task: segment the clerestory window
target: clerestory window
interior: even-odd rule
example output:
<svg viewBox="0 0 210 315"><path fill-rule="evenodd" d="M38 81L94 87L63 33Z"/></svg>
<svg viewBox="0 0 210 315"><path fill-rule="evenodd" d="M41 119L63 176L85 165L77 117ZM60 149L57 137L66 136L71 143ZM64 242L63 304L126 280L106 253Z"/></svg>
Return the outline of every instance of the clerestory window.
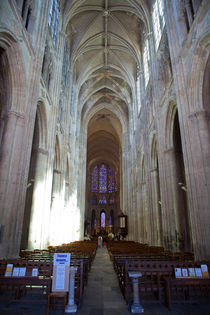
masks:
<svg viewBox="0 0 210 315"><path fill-rule="evenodd" d="M48 23L50 28L51 33L54 44L54 46L56 46L58 33L58 27L60 14L59 9L59 5L57 1L58 0L52 0L51 3L49 19Z"/></svg>
<svg viewBox="0 0 210 315"><path fill-rule="evenodd" d="M155 0L153 7L152 15L153 25L154 36L155 44L155 49L157 50L159 45L163 29L165 24L164 11L164 4L163 0Z"/></svg>
<svg viewBox="0 0 210 315"><path fill-rule="evenodd" d="M143 61L144 75L145 89L148 83L150 74L149 69L150 58L149 49L149 43L148 39L146 39L144 44L143 53Z"/></svg>
<svg viewBox="0 0 210 315"><path fill-rule="evenodd" d="M112 193L117 191L117 175L115 169L111 166L110 166L103 163L101 165L97 165L93 167L89 174L89 191L102 194L107 193ZM102 200L101 198L101 203L105 203L104 199Z"/></svg>

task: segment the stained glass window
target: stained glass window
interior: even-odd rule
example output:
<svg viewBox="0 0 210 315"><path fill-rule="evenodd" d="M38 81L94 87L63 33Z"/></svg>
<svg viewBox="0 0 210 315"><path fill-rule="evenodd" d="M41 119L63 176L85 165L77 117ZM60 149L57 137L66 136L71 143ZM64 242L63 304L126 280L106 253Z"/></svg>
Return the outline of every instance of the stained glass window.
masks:
<svg viewBox="0 0 210 315"><path fill-rule="evenodd" d="M115 193L117 191L118 187L117 186L117 181L118 183L117 179L118 180L117 176L117 172L115 172Z"/></svg>
<svg viewBox="0 0 210 315"><path fill-rule="evenodd" d="M114 180L114 173L112 167L109 167L108 170L108 192L114 192L115 187L114 183L115 185Z"/></svg>
<svg viewBox="0 0 210 315"><path fill-rule="evenodd" d="M89 172L88 177L88 187L89 191L94 192L92 193L97 192L102 194L107 192L112 193L117 191L117 173L116 173L114 168L110 166L104 165L106 164L101 164L100 167L96 166Z"/></svg>
<svg viewBox="0 0 210 315"><path fill-rule="evenodd" d="M105 212L102 212L101 215L101 228L105 228L106 224L105 223Z"/></svg>
<svg viewBox="0 0 210 315"><path fill-rule="evenodd" d="M112 216L110 214L109 226L112 226Z"/></svg>
<svg viewBox="0 0 210 315"><path fill-rule="evenodd" d="M98 190L98 168L99 167L95 166L92 172L91 185L91 191L93 192L97 192Z"/></svg>
<svg viewBox="0 0 210 315"><path fill-rule="evenodd" d="M99 204L107 204L107 201L105 196L103 195L101 195L99 200Z"/></svg>
<svg viewBox="0 0 210 315"><path fill-rule="evenodd" d="M65 42L64 50L64 54L63 65L62 73L64 84L66 87L67 80L68 70L69 56L67 42Z"/></svg>
<svg viewBox="0 0 210 315"><path fill-rule="evenodd" d="M100 168L99 175L99 193L106 193L107 191L107 169L105 165L103 163Z"/></svg>
<svg viewBox="0 0 210 315"><path fill-rule="evenodd" d="M92 204L95 205L97 204L97 198L98 197L94 196L92 198Z"/></svg>
<svg viewBox="0 0 210 315"><path fill-rule="evenodd" d="M114 204L115 200L114 201L114 196L111 196L110 201L109 199L109 204Z"/></svg>
<svg viewBox="0 0 210 315"><path fill-rule="evenodd" d="M96 217L94 220L94 230L96 230Z"/></svg>
<svg viewBox="0 0 210 315"><path fill-rule="evenodd" d="M48 23L50 27L51 33L53 40L55 46L56 46L58 31L58 26L60 13L59 10L59 5L57 1L58 0L51 0L51 4L50 11L49 19Z"/></svg>

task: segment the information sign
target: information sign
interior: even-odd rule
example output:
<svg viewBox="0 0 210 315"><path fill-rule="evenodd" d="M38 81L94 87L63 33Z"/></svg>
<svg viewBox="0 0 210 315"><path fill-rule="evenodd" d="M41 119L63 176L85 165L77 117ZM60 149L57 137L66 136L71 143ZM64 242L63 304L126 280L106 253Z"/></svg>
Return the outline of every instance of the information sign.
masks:
<svg viewBox="0 0 210 315"><path fill-rule="evenodd" d="M70 262L71 254L69 253L55 253L54 256L53 276L52 287L52 292L67 292L69 288L69 276Z"/></svg>

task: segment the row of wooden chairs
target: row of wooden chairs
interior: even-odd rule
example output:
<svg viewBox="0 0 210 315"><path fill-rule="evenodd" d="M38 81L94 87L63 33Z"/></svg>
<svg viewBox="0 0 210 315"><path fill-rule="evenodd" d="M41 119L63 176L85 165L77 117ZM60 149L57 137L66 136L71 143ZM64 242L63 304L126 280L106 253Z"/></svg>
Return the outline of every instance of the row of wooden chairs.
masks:
<svg viewBox="0 0 210 315"><path fill-rule="evenodd" d="M150 246L147 244L143 244L136 242L124 241L123 243L122 241L118 242L114 241L115 242L109 242L107 246L111 260L113 260L116 255L121 256L119 255L126 257L135 259L135 257L139 257L137 258L140 259L146 260L144 259L156 260L160 259L161 260L168 260L189 261L193 261L194 259L194 254L190 252L177 252L173 253L172 251L166 250L161 246Z"/></svg>
<svg viewBox="0 0 210 315"><path fill-rule="evenodd" d="M129 242L121 242L122 246L116 242L109 243L108 248L110 256L113 261L114 268L117 275L121 291L128 305L131 305L133 301L133 290L132 281L129 276L129 272L140 272L142 276L138 278L139 286L139 291L140 299L143 299L143 303L148 302L156 302L161 303L164 297L164 304L171 309L172 305L172 301L178 292L185 301L187 295L189 298L189 292L195 291L197 294L201 293L210 294L210 278L194 278L176 279L174 272L175 268L191 268L200 267L202 263L207 265L208 269L210 268L210 261L196 262L194 260L194 255L191 253L174 253L166 251L162 248L152 246L148 251L148 245Z"/></svg>
<svg viewBox="0 0 210 315"><path fill-rule="evenodd" d="M50 248L46 250L37 249L33 251L26 250L20 252L20 259L10 259L0 260L0 290L3 295L7 296L10 300L14 298L16 302L19 301L30 301L29 296L32 296L32 300L34 301L34 296L38 297L38 301L46 301L46 297L48 296L48 309L49 307L49 299L52 285L53 261L54 253L59 252L71 252L71 266L77 266L77 271L75 277L75 301L78 306L81 304L84 287L87 283L89 270L96 253L97 243L95 242L77 242L72 243L74 244L69 243L55 248ZM26 275L23 277L5 277L5 273L7 264L11 264L15 267L26 267ZM38 268L38 277L33 277L31 273L33 268ZM7 294L12 291L12 297ZM39 293L38 295L34 295L33 292ZM74 248L73 253L71 250Z"/></svg>

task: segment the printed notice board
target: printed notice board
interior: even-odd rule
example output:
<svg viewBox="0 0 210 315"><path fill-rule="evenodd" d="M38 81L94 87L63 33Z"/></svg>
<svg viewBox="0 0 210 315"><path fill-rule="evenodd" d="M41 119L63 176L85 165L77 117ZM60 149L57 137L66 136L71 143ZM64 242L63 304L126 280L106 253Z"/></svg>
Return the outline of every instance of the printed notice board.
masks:
<svg viewBox="0 0 210 315"><path fill-rule="evenodd" d="M54 256L53 275L52 288L52 292L68 292L69 288L69 278L70 262L71 254L69 253L55 253Z"/></svg>

